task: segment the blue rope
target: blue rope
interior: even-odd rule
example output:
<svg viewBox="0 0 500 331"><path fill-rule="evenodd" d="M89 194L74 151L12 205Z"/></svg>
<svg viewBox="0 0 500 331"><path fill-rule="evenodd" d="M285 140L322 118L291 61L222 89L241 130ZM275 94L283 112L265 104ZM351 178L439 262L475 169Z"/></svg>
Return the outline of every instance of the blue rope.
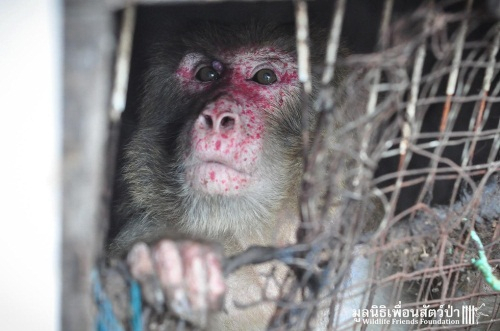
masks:
<svg viewBox="0 0 500 331"><path fill-rule="evenodd" d="M97 271L93 271L92 275L94 295L98 309L98 312L96 320L96 331L124 331L124 329L120 322L117 319L114 313L112 305L104 291L103 291L99 276Z"/></svg>
<svg viewBox="0 0 500 331"><path fill-rule="evenodd" d="M98 312L96 320L96 331L125 331L123 326L115 316L111 302L104 291L102 287L99 275L95 270L92 274L94 297L98 308ZM142 309L141 290L139 284L134 280L130 280L129 284L130 286L130 293L131 319L130 321L131 325L131 331L143 331L142 322Z"/></svg>
<svg viewBox="0 0 500 331"><path fill-rule="evenodd" d="M142 324L142 311L141 290L139 284L134 280L130 280L130 299L131 303L132 315L131 321L132 331L143 331Z"/></svg>

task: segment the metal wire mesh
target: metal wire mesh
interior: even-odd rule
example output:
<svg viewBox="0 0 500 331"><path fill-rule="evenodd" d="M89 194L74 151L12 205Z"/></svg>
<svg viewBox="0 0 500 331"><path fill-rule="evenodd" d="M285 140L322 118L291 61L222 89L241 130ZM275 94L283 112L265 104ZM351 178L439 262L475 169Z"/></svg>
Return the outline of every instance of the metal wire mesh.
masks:
<svg viewBox="0 0 500 331"><path fill-rule="evenodd" d="M495 268L500 256L500 228L498 224L498 183L500 135L499 123L500 117L498 46L500 39L500 23L489 19L470 1L426 2L415 11L402 17L391 17L393 1L385 1L377 53L366 55L352 55L337 61L336 65L349 67L344 106L336 104L329 93L320 93L316 106L321 118L317 138L308 157L302 195L303 224L309 234L305 240L322 252L330 283L318 293L303 293L303 301L317 309L323 299L331 305L329 326L335 329L393 329L454 330L462 328L495 330L500 328L499 297L470 262L479 253L470 236L473 229L484 243L494 275L500 274ZM288 327L309 329L308 314L303 311L291 319L281 319L279 323L289 323ZM443 309L475 309L471 319L441 315ZM401 307L413 322L402 326L386 310ZM378 202L384 211L379 222L374 222ZM341 0L337 5L336 18L343 16L344 4ZM328 131L336 123L346 123L336 130ZM345 265L352 261L351 272Z"/></svg>

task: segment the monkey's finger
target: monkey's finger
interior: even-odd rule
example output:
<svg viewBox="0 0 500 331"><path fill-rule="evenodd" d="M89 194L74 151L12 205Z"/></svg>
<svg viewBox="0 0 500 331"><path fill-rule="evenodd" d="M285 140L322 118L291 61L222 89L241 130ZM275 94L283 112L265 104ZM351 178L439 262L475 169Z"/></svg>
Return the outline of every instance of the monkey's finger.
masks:
<svg viewBox="0 0 500 331"><path fill-rule="evenodd" d="M217 311L221 309L224 301L224 297L226 290L226 286L222 268L222 255L210 250L206 255L206 259L208 283L208 291L207 295L208 299L209 310L213 311Z"/></svg>
<svg viewBox="0 0 500 331"><path fill-rule="evenodd" d="M183 318L189 317L191 310L190 305L183 286L184 281L183 276L183 265L181 255L177 245L173 242L168 240L163 240L153 248L153 257L155 264L156 273L160 282L160 284L166 294L168 306L174 313Z"/></svg>
<svg viewBox="0 0 500 331"><path fill-rule="evenodd" d="M142 291L142 295L145 301L154 308L157 312L161 313L164 309L165 300L162 289L156 276L149 246L141 242L134 245L127 256L127 262L133 278L137 280L141 286Z"/></svg>
<svg viewBox="0 0 500 331"><path fill-rule="evenodd" d="M150 251L148 246L144 242L139 242L133 246L127 256L127 262L129 266L132 276L138 280L142 278L146 275L150 275L154 273L153 262L150 255Z"/></svg>
<svg viewBox="0 0 500 331"><path fill-rule="evenodd" d="M207 247L198 243L188 241L183 243L181 246L181 250L184 263L184 272L185 280L184 284L186 293L192 308L192 317L190 320L199 326L204 326L206 323L208 310L208 301L207 297L208 289L206 257Z"/></svg>

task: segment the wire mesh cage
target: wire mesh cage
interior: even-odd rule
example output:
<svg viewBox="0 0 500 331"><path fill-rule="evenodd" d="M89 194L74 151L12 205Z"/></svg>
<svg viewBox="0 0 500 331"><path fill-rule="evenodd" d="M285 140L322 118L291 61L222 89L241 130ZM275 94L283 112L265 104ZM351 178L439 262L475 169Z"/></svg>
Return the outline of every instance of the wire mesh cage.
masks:
<svg viewBox="0 0 500 331"><path fill-rule="evenodd" d="M339 61L352 68L346 99L359 100L359 91L367 91L365 113L336 132L339 145L332 144L336 161L327 161L328 167L347 158L353 161L336 196L340 196L341 215L333 222L342 224L339 230L332 231L345 240L346 252L356 252L351 243L359 243L363 233L370 233L363 254L372 262L371 274L367 275L368 284L353 285L352 292L360 292L362 308L392 307L399 304L424 317L411 326L415 329L456 329L458 325L447 325L441 315L443 307L475 306L475 316L484 327L498 328L498 297L479 272L471 268L471 260L478 255L478 246L471 234L475 229L485 244L492 266L498 258L498 214L486 212L495 207L498 197L489 189L496 190L498 166L498 106L495 102L498 80L496 76L498 61L498 23L485 22L483 15L473 9L473 1L427 2L408 16L391 19L391 2L386 0L377 53L364 56L351 56ZM372 232L356 232L374 218L369 199L379 199L385 213ZM374 311L355 311L357 322L367 316L366 323L383 324L387 319ZM458 320L455 315L455 323L475 325L478 320ZM352 273L356 273L356 257L350 257L355 261ZM325 168L314 173L329 173ZM340 270L340 260L333 269ZM338 252L332 256L349 256ZM354 130L350 135L344 130Z"/></svg>
<svg viewBox="0 0 500 331"><path fill-rule="evenodd" d="M231 304L243 310L265 305L269 307L268 328L272 330L308 330L317 329L350 330L500 330L500 223L500 66L499 61L500 23L486 12L484 4L470 0L424 1L415 10L396 15L393 11L394 1L385 0L379 28L376 50L369 54L349 54L339 57L341 26L345 16L346 1L338 0L335 6L324 66L316 67L300 66L305 93L316 93L315 101L308 105L318 116L314 130L304 123L304 140L313 142L304 155L304 171L299 198L300 220L295 244L284 247L254 247L226 260L224 269L227 275L246 265L267 262L259 271L264 279L262 287L244 303L235 298ZM179 321L167 313L157 314L157 309L144 303L142 318L147 329L159 330L195 328L185 321ZM299 1L296 5L297 43L299 63L307 63L307 39L300 31L307 31L306 3ZM308 72L319 75L321 83L317 93L311 90ZM345 77L332 91L332 78L341 71ZM129 285L123 282L107 293L122 293ZM122 270L121 265L113 265L114 270ZM114 273L108 269L103 275Z"/></svg>

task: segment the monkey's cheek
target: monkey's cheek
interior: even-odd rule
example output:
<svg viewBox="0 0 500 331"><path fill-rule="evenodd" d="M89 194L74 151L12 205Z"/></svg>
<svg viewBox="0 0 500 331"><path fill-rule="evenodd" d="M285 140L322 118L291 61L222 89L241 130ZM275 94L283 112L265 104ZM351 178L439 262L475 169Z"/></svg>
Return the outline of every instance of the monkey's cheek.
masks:
<svg viewBox="0 0 500 331"><path fill-rule="evenodd" d="M236 195L240 194L250 186L250 175L237 171L229 167L219 163L209 162L189 168L186 173L186 178L189 184L196 190L212 195Z"/></svg>

